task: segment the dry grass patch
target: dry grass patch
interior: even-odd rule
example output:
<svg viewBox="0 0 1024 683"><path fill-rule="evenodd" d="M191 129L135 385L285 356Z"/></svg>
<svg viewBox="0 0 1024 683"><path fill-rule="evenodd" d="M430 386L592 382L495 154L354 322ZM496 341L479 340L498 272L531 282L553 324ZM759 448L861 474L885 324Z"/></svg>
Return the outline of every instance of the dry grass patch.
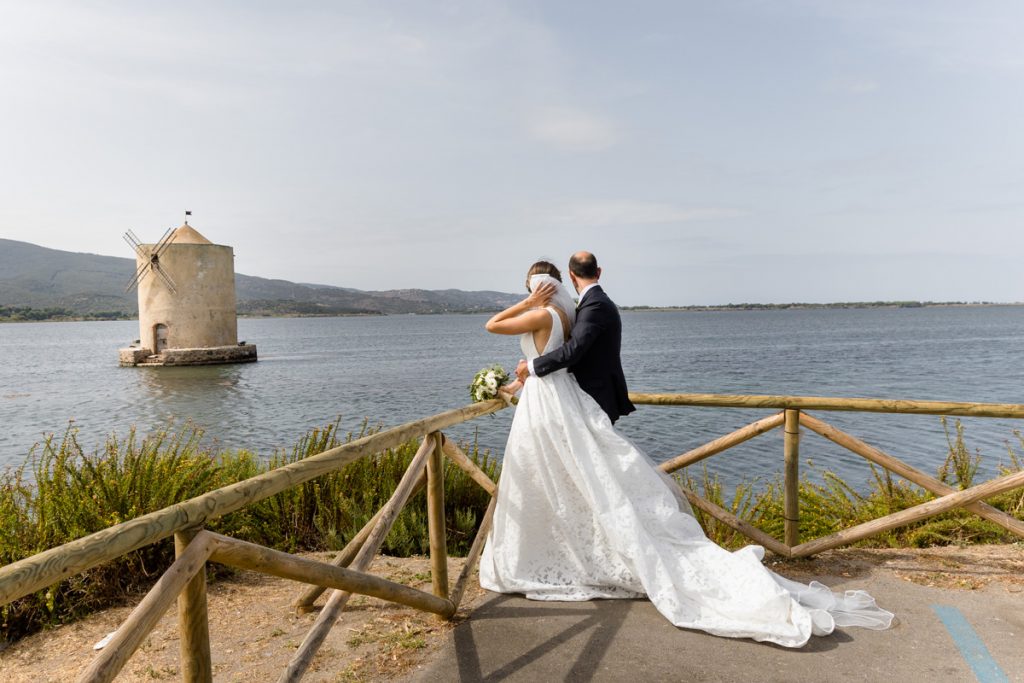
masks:
<svg viewBox="0 0 1024 683"><path fill-rule="evenodd" d="M319 611L298 616L290 605L305 586L252 572L241 572L233 578L210 584L208 591L212 658L215 680L244 682L276 680L312 625ZM354 596L314 660L305 681L324 682L387 681L413 672L437 649L456 622L445 622L432 615L363 596ZM125 620L131 608L117 608L94 614L76 623L61 626L26 637L0 653L0 665L5 683L74 680L94 656L93 645ZM128 663L117 681L146 682L179 679L179 641L175 612L172 608ZM419 557L402 558L378 557L370 568L373 574L430 591L429 558ZM463 611L475 605L485 593L472 581L463 600ZM464 558L450 558L449 573L453 579L461 571ZM328 554L306 555L323 560Z"/></svg>

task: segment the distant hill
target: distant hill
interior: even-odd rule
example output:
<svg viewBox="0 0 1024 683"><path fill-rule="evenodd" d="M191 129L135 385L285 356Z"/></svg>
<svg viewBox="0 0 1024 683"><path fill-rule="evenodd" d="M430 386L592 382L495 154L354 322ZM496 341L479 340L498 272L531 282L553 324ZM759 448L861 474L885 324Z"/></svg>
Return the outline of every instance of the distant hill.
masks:
<svg viewBox="0 0 1024 683"><path fill-rule="evenodd" d="M99 314L137 314L137 298L135 292L125 293L123 288L135 271L135 259L54 250L19 241L0 239L0 308L61 309L69 315L88 316ZM519 295L492 291L418 290L365 291L325 285L307 284L236 274L236 291L239 313L251 315L318 315L483 312L500 310L519 300Z"/></svg>

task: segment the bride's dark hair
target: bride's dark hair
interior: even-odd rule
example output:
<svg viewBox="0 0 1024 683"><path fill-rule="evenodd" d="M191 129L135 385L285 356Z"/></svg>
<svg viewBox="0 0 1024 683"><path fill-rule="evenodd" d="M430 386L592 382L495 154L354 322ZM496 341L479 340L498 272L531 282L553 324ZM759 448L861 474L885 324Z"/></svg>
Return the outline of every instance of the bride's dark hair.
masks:
<svg viewBox="0 0 1024 683"><path fill-rule="evenodd" d="M526 278L526 288L529 293L531 291L530 284L530 277L537 274L548 274L560 282L562 282L560 271L555 265L547 261L542 260L534 263L528 271Z"/></svg>

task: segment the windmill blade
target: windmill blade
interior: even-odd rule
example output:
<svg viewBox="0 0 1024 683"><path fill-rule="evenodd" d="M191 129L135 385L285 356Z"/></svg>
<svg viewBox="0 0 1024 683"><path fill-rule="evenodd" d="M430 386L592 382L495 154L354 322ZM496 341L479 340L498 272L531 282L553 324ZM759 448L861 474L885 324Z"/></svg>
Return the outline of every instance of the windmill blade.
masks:
<svg viewBox="0 0 1024 683"><path fill-rule="evenodd" d="M133 278L128 283L126 286L125 291L127 293L140 282L145 275L151 263L146 259L138 268Z"/></svg>
<svg viewBox="0 0 1024 683"><path fill-rule="evenodd" d="M154 263L152 268L163 281L172 294L176 294L176 288L173 281L168 274L166 274L162 268L158 264Z"/></svg>
<svg viewBox="0 0 1024 683"><path fill-rule="evenodd" d="M141 242L137 236L129 229L123 236L124 239L136 252L140 256L148 259L148 254L143 247Z"/></svg>
<svg viewBox="0 0 1024 683"><path fill-rule="evenodd" d="M176 233L176 228L168 228L167 230L152 250L152 258L158 258L163 251L173 240Z"/></svg>

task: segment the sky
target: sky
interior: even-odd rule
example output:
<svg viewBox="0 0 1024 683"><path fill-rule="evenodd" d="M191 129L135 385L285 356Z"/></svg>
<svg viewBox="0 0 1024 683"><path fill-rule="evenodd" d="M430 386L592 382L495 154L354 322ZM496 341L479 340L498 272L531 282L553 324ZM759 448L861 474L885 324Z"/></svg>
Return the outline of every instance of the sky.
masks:
<svg viewBox="0 0 1024 683"><path fill-rule="evenodd" d="M521 291L528 265L542 257L564 266L570 253L584 248L597 254L606 291L620 306L893 300L1024 302L1024 39L1024 3L1006 1L790 0L643 1L231 2L0 2L0 237L73 251L132 257L121 236L127 229L152 242L192 210L191 224L214 242L234 246L237 271L251 275L375 290L408 288Z"/></svg>

